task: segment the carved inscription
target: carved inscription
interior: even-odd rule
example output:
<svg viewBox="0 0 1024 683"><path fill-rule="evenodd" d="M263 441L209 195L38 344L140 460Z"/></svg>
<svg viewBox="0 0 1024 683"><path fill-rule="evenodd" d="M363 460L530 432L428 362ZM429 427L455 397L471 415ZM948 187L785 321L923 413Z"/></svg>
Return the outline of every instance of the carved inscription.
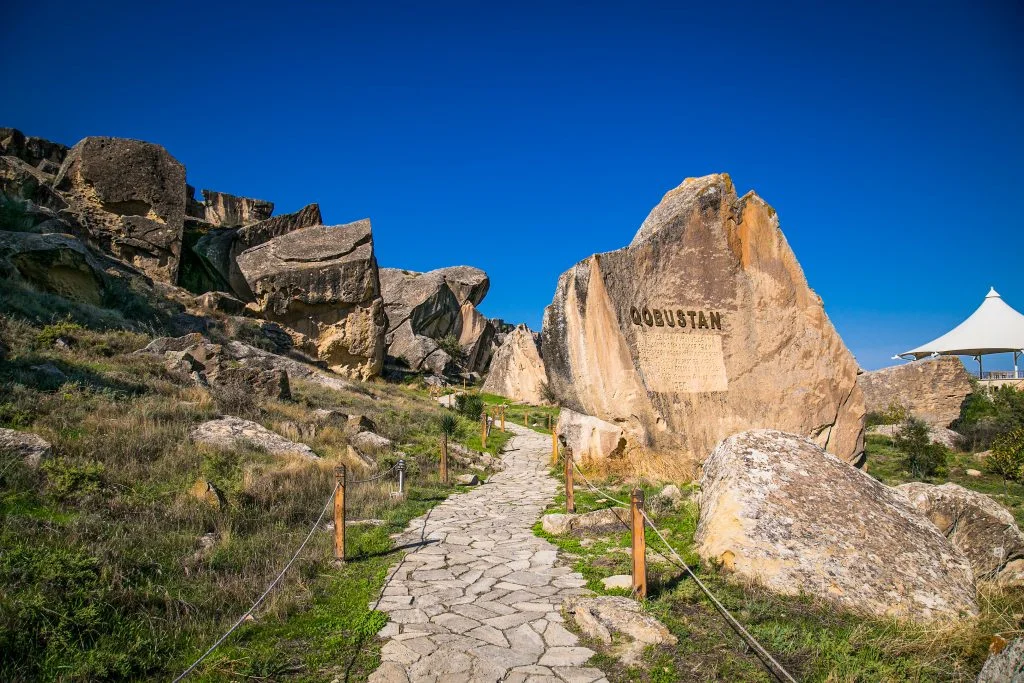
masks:
<svg viewBox="0 0 1024 683"><path fill-rule="evenodd" d="M640 367L648 389L656 392L681 393L715 392L729 390L722 346L722 337L716 334L679 335L666 331L650 330L636 336Z"/></svg>
<svg viewBox="0 0 1024 683"><path fill-rule="evenodd" d="M680 309L638 307L632 306L629 312L630 319L632 323L639 326L676 328L692 330L701 329L722 329L722 317L719 311L700 311Z"/></svg>

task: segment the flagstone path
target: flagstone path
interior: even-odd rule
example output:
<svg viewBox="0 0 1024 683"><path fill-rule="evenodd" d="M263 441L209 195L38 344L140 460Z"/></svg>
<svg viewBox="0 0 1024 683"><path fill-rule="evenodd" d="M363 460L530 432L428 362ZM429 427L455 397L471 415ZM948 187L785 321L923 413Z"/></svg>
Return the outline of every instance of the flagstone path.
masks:
<svg viewBox="0 0 1024 683"><path fill-rule="evenodd" d="M511 423L506 427L515 433L502 459L506 468L469 493L454 495L424 516L414 520L397 540L398 545L417 544L390 573L381 598L370 606L389 613L389 622L378 635L388 639L382 649L382 664L368 679L374 683L486 681L592 683L608 683L601 670L585 665L594 652L579 645L578 638L565 628L560 606L564 597L587 593L583 576L557 564L556 547L532 533L531 528L559 487L547 473L551 438Z"/></svg>

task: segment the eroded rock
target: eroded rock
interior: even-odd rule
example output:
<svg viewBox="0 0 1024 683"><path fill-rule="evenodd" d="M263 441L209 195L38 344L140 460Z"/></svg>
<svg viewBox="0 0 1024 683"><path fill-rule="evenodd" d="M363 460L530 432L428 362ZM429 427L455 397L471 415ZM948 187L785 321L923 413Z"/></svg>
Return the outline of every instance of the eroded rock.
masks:
<svg viewBox="0 0 1024 683"><path fill-rule="evenodd" d="M1000 650L990 655L978 677L976 683L1024 683L1024 638L1016 638Z"/></svg>
<svg viewBox="0 0 1024 683"><path fill-rule="evenodd" d="M561 276L552 304L545 311L542 339L548 382L560 405L622 426L630 446L638 446L637 458L663 461L686 474L705 458L719 440L744 429L768 426L807 436L844 460L856 461L863 452L864 402L856 383L857 365L827 317L821 300L810 288L782 233L776 212L753 192L738 198L728 175L686 179L653 209L628 247L588 258Z"/></svg>
<svg viewBox="0 0 1024 683"><path fill-rule="evenodd" d="M539 335L532 332L524 325L520 325L507 334L491 360L487 377L481 389L485 392L504 396L511 399L539 405L546 402L545 392L546 380L544 365L540 354Z"/></svg>
<svg viewBox="0 0 1024 683"><path fill-rule="evenodd" d="M274 203L264 200L241 197L211 190L202 189L203 202L194 207L191 214L216 227L225 228L233 228L245 226L264 221L271 217L274 207Z"/></svg>
<svg viewBox="0 0 1024 683"><path fill-rule="evenodd" d="M644 612L641 604L629 598L613 596L595 597L569 597L563 603L563 610L572 617L583 633L612 647L612 652L627 664L638 664L643 651L648 645L675 645L678 639L657 619Z"/></svg>
<svg viewBox="0 0 1024 683"><path fill-rule="evenodd" d="M621 427L588 415L583 415L563 407L559 414L557 429L560 441L572 450L574 457L580 462L621 457L625 453L626 443L625 434Z"/></svg>
<svg viewBox="0 0 1024 683"><path fill-rule="evenodd" d="M959 417L963 402L972 391L971 378L960 359L954 356L939 356L863 373L858 378L858 384L863 392L867 411L884 412L893 404L904 406L912 415L936 427L947 427Z"/></svg>
<svg viewBox="0 0 1024 683"><path fill-rule="evenodd" d="M24 281L39 289L76 301L80 301L96 305L100 304L106 288L107 279L103 262L98 258L79 240L69 235L10 232L0 232L0 276L11 279Z"/></svg>
<svg viewBox="0 0 1024 683"><path fill-rule="evenodd" d="M41 437L31 432L23 432L4 428L0 428L0 452L13 455L32 467L38 467L43 460L49 458L52 454L52 445Z"/></svg>
<svg viewBox="0 0 1024 683"><path fill-rule="evenodd" d="M291 441L254 422L232 416L225 416L218 419L205 422L194 428L191 433L191 437L194 442L225 449L250 446L258 448L276 456L296 456L309 459L320 459L307 445Z"/></svg>
<svg viewBox="0 0 1024 683"><path fill-rule="evenodd" d="M974 578L970 563L936 528L908 504L903 495L821 449L809 439L772 430L752 430L722 440L705 463L701 484L700 517L694 544L701 557L717 563L744 580L756 581L775 592L787 595L811 594L847 610L876 616L925 621L955 619L976 613Z"/></svg>

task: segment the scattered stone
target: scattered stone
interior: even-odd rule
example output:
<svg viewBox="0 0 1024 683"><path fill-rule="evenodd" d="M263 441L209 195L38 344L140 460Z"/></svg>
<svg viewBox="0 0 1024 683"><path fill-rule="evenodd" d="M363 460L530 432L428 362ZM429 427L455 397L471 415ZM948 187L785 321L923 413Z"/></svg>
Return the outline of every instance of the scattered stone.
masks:
<svg viewBox="0 0 1024 683"><path fill-rule="evenodd" d="M364 415L358 414L352 414L345 418L346 425L345 430L348 435L355 435L367 431L372 432L376 430L376 425L372 420Z"/></svg>
<svg viewBox="0 0 1024 683"><path fill-rule="evenodd" d="M772 430L752 430L722 440L705 463L701 483L700 517L694 544L701 557L720 564L744 580L754 581L783 595L810 594L851 611L877 616L923 621L955 619L976 614L974 577L969 560L910 505L903 495L821 449L809 439Z"/></svg>
<svg viewBox="0 0 1024 683"><path fill-rule="evenodd" d="M553 301L544 314L542 349L549 387L561 405L622 427L629 453L643 448L645 464L660 460L683 473L691 472L723 438L744 429L768 426L810 437L823 448L852 463L862 458L864 403L856 381L858 366L826 315L821 299L809 288L801 268L782 233L776 212L753 192L738 198L728 174L686 179L653 209L627 248L586 258L560 277Z"/></svg>
<svg viewBox="0 0 1024 683"><path fill-rule="evenodd" d="M393 445L392 441L382 436L370 431L362 431L350 437L350 443L357 451L363 455L370 456L374 455L381 451L390 450Z"/></svg>
<svg viewBox="0 0 1024 683"><path fill-rule="evenodd" d="M612 576L606 577L601 580L605 590L618 589L632 590L632 575L614 575Z"/></svg>
<svg viewBox="0 0 1024 683"><path fill-rule="evenodd" d="M553 535L567 535L571 530L571 523L575 516L571 514L552 513L543 515L541 519L543 532Z"/></svg>
<svg viewBox="0 0 1024 683"><path fill-rule="evenodd" d="M68 380L67 375L52 363L46 361L46 363L31 366L30 369L38 375L43 382L57 386L62 384Z"/></svg>
<svg viewBox="0 0 1024 683"><path fill-rule="evenodd" d="M686 499L686 497L676 484L667 484L659 493L652 497L647 502L647 506L650 511L657 513L670 510L677 510L682 506Z"/></svg>
<svg viewBox="0 0 1024 683"><path fill-rule="evenodd" d="M969 469L965 470L965 475L972 477L981 477L982 473L976 469Z"/></svg>
<svg viewBox="0 0 1024 683"><path fill-rule="evenodd" d="M240 315L244 313L245 309L245 303L235 297L223 292L213 291L201 295L196 298L196 302L203 308L209 311L214 311L224 313L228 315Z"/></svg>
<svg viewBox="0 0 1024 683"><path fill-rule="evenodd" d="M43 460L52 456L52 445L41 437L33 433L0 428L0 452L21 458L24 463L32 467L38 467Z"/></svg>
<svg viewBox="0 0 1024 683"><path fill-rule="evenodd" d="M456 479L456 484L463 486L476 486L480 484L480 481L476 474L465 474L459 475Z"/></svg>
<svg viewBox="0 0 1024 683"><path fill-rule="evenodd" d="M647 646L664 644L673 645L677 643L676 637L659 621L645 612L638 602L624 597L602 596L598 597L569 597L563 603L563 609L570 615L586 635L612 647L612 652L626 664L635 665L640 663L640 657Z"/></svg>
<svg viewBox="0 0 1024 683"><path fill-rule="evenodd" d="M173 284L177 282L185 217L186 189L184 166L159 145L135 140L104 137L86 137L68 152L55 182L92 241L106 251L138 268L154 279Z"/></svg>
<svg viewBox="0 0 1024 683"><path fill-rule="evenodd" d="M893 404L904 406L909 413L936 427L947 427L959 417L964 400L972 391L971 378L960 359L954 356L939 356L863 373L856 379L863 392L867 411L883 413Z"/></svg>
<svg viewBox="0 0 1024 683"><path fill-rule="evenodd" d="M560 441L571 450L578 462L583 462L622 457L626 448L626 439L623 431L620 427L591 416L578 413L563 407L560 411L557 426Z"/></svg>
<svg viewBox="0 0 1024 683"><path fill-rule="evenodd" d="M547 514L542 517L542 528L548 533L555 535L563 535L573 532L597 534L622 530L629 527L630 519L630 511L625 508L614 507L594 511L582 514L563 514L559 513Z"/></svg>
<svg viewBox="0 0 1024 683"><path fill-rule="evenodd" d="M507 334L491 360L489 372L483 386L482 391L537 405L547 403L545 394L546 380L544 365L540 355L539 336L523 324Z"/></svg>
<svg viewBox="0 0 1024 683"><path fill-rule="evenodd" d="M199 478L189 490L190 495L200 501L218 509L223 508L226 504L226 500L222 492L211 482L203 478Z"/></svg>
<svg viewBox="0 0 1024 683"><path fill-rule="evenodd" d="M387 321L379 288L378 274L369 219L341 226L313 226L289 232L243 252L237 257L237 264L256 300L255 308L261 315L298 331L314 342L320 359L325 361L333 371L350 377L365 380L380 373L384 354L383 337Z"/></svg>
<svg viewBox="0 0 1024 683"><path fill-rule="evenodd" d="M297 456L310 459L320 459L307 445L293 442L277 434L254 422L232 416L225 416L218 419L205 422L194 428L191 433L191 437L194 442L226 449L247 446L253 446L276 456Z"/></svg>
<svg viewBox="0 0 1024 683"><path fill-rule="evenodd" d="M1014 640L989 656L984 665L977 679L977 683L1019 683L1024 682L1024 638L1015 638Z"/></svg>
<svg viewBox="0 0 1024 683"><path fill-rule="evenodd" d="M898 486L897 490L905 496L912 506L928 519L970 562L976 579L994 579L1012 561L1024 558L1024 537L1010 512L990 497L952 483L937 486L920 482L913 482Z"/></svg>

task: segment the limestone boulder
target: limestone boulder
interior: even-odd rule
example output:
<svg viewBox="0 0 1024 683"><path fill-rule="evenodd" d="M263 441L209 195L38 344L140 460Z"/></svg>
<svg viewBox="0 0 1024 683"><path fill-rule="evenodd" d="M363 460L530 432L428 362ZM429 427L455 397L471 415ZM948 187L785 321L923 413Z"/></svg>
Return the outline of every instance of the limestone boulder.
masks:
<svg viewBox="0 0 1024 683"><path fill-rule="evenodd" d="M524 325L520 325L510 332L506 333L503 341L494 354L489 366L489 371L483 386L484 392L500 395L515 400L539 405L547 402L545 395L546 378L544 364L540 354L539 336L532 332Z"/></svg>
<svg viewBox="0 0 1024 683"><path fill-rule="evenodd" d="M464 367L467 372L481 373L486 370L491 360L495 330L490 321L477 310L472 302L467 301L461 305L460 313L459 332L458 341L464 357Z"/></svg>
<svg viewBox="0 0 1024 683"><path fill-rule="evenodd" d="M811 289L780 228L778 214L753 191L739 198L727 174L688 179L655 206L627 248L588 257L560 277L552 303L545 311L541 349L549 385L560 405L622 426L628 442L643 448L636 456L674 466L682 475L691 472L725 436L756 427L771 427L807 436L843 460L857 461L863 453L864 402L856 381L858 366L825 313L822 301Z"/></svg>
<svg viewBox="0 0 1024 683"><path fill-rule="evenodd" d="M357 433L349 438L351 445L361 454L365 456L372 456L380 452L390 450L393 445L392 441L380 435L370 431L363 431Z"/></svg>
<svg viewBox="0 0 1024 683"><path fill-rule="evenodd" d="M702 558L719 564L742 580L755 582L783 595L810 594L846 610L875 616L924 621L952 620L977 613L973 572L969 560L898 492L823 450L807 438L771 430L751 430L727 438L717 446L704 465L695 548Z"/></svg>
<svg viewBox="0 0 1024 683"><path fill-rule="evenodd" d="M592 416L581 414L566 408L560 410L557 426L557 432L561 443L570 448L577 462L599 461L624 456L627 444L624 431L621 427Z"/></svg>
<svg viewBox="0 0 1024 683"><path fill-rule="evenodd" d="M186 203L185 168L160 145L134 140L104 137L88 137L76 144L67 154L55 182L93 244L120 259L132 264L154 279L173 284L177 282L182 243Z"/></svg>
<svg viewBox="0 0 1024 683"><path fill-rule="evenodd" d="M108 282L105 270L105 264L80 241L70 235L58 234L40 234L0 231L0 277L25 282L38 289L74 300L96 305L100 304Z"/></svg>
<svg viewBox="0 0 1024 683"><path fill-rule="evenodd" d="M289 232L243 252L237 258L237 265L255 299L255 308L263 317L280 323L308 337L315 345L319 359L325 361L332 370L349 377L365 380L378 374L383 364L386 321L369 219L338 226L313 226Z"/></svg>
<svg viewBox="0 0 1024 683"><path fill-rule="evenodd" d="M427 336L416 334L412 331L411 323L407 321L386 336L388 340L387 353L393 364L401 366L415 372L425 372L442 376L454 368L453 359L443 350L435 340Z"/></svg>
<svg viewBox="0 0 1024 683"><path fill-rule="evenodd" d="M300 229L322 225L321 211L318 204L311 204L297 212L266 219L240 228L234 234L226 264L228 284L237 295L251 301L253 296L246 281L237 264L237 260L240 254L247 250L265 243L275 238Z"/></svg>
<svg viewBox="0 0 1024 683"><path fill-rule="evenodd" d="M381 268L380 273L381 290L387 314L389 335L407 323L413 334L438 339L455 332L460 318L461 304L447 284L441 271L421 273L391 268Z"/></svg>
<svg viewBox="0 0 1024 683"><path fill-rule="evenodd" d="M254 447L280 457L295 456L311 460L320 458L306 445L294 442L251 421L232 416L225 416L218 419L205 422L194 428L189 435L194 442L224 449L244 447Z"/></svg>
<svg viewBox="0 0 1024 683"><path fill-rule="evenodd" d="M654 645L675 645L678 639L657 619L644 611L643 607L639 602L625 597L609 596L590 597L582 596L572 596L563 601L563 611L572 617L582 632L590 638L600 641L607 646L614 646L611 651L627 665L639 664L644 648Z"/></svg>
<svg viewBox="0 0 1024 683"><path fill-rule="evenodd" d="M489 289L489 278L483 270L469 266L454 266L440 269L436 272L440 274L460 305L471 304L476 307L483 301Z"/></svg>
<svg viewBox="0 0 1024 683"><path fill-rule="evenodd" d="M1024 683L1024 638L1016 638L1007 644L1003 640L1003 647L992 652L986 661L975 683Z"/></svg>
<svg viewBox="0 0 1024 683"><path fill-rule="evenodd" d="M990 497L952 483L937 486L921 482L912 482L897 487L915 509L924 516L970 561L976 579L996 579L1012 561L1024 559L1024 537L1010 512Z"/></svg>
<svg viewBox="0 0 1024 683"><path fill-rule="evenodd" d="M952 356L939 356L863 373L858 378L858 383L864 395L866 410L870 412L884 412L893 404L902 405L913 415L936 427L947 427L959 417L962 404L972 390L971 377L958 357Z"/></svg>
<svg viewBox="0 0 1024 683"><path fill-rule="evenodd" d="M33 433L0 428L0 453L7 455L12 455L32 467L37 467L42 461L52 456L52 445L41 437Z"/></svg>

